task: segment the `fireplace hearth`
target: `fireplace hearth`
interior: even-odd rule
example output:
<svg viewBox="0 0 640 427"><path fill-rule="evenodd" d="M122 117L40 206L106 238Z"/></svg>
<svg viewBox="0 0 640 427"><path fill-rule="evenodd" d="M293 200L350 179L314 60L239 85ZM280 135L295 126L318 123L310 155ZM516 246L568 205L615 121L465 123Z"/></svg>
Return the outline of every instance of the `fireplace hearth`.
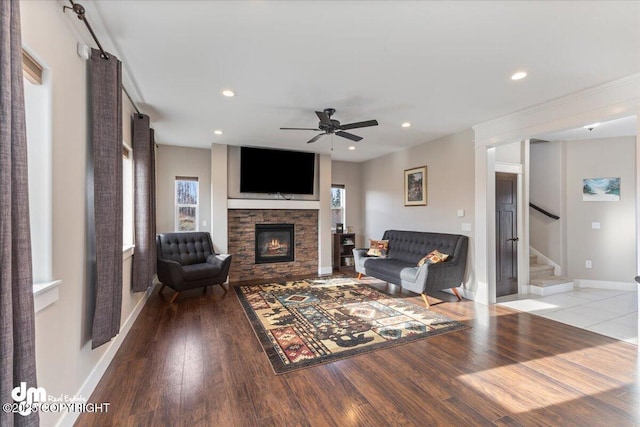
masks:
<svg viewBox="0 0 640 427"><path fill-rule="evenodd" d="M294 247L295 245L294 224L255 224L255 264L271 263L290 262L294 261Z"/></svg>

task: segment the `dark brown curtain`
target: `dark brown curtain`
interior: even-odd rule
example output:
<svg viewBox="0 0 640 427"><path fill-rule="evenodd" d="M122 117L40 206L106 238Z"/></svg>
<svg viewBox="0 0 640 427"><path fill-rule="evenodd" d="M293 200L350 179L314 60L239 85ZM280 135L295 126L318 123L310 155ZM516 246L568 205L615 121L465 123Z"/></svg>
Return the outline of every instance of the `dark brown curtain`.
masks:
<svg viewBox="0 0 640 427"><path fill-rule="evenodd" d="M28 191L27 148L25 116L19 0L0 1L0 403L9 404L13 402L10 392L22 382L26 382L26 387L36 387L35 337L32 270ZM22 415L0 410L0 426L39 426L39 418L37 413Z"/></svg>
<svg viewBox="0 0 640 427"><path fill-rule="evenodd" d="M123 205L122 186L122 99L121 62L110 53L108 58L103 58L98 50L93 49L90 61L90 85L91 131L93 181L93 231L95 235L95 263L94 267L95 283L95 306L92 329L92 349L111 340L119 331L120 325L122 294Z"/></svg>
<svg viewBox="0 0 640 427"><path fill-rule="evenodd" d="M156 237L157 233L156 222L156 151L155 132L153 128L150 131L151 159L151 199L150 204L151 208L151 236L152 242L150 251L152 277L157 275L157 262L156 260L157 256Z"/></svg>
<svg viewBox="0 0 640 427"><path fill-rule="evenodd" d="M154 175L155 171L154 146L153 136L148 115L134 114L132 126L133 138L134 172L135 190L134 194L135 214L135 250L133 260L133 270L132 291L137 292L144 292L152 283L156 265L155 246L155 182Z"/></svg>

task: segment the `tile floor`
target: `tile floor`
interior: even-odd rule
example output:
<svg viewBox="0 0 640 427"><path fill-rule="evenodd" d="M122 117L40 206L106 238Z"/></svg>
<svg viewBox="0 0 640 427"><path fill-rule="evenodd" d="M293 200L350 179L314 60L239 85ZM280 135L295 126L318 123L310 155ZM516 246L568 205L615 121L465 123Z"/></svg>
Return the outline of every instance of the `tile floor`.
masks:
<svg viewBox="0 0 640 427"><path fill-rule="evenodd" d="M512 295L498 298L498 304L518 310L527 312L598 333L634 344L638 346L638 291L630 291L591 288L576 288L572 291L547 296L527 295Z"/></svg>

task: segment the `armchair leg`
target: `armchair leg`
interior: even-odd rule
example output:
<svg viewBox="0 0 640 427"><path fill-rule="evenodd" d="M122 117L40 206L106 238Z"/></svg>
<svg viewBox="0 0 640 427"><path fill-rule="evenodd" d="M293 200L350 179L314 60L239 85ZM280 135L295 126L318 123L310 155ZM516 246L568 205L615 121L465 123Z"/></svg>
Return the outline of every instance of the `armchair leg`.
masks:
<svg viewBox="0 0 640 427"><path fill-rule="evenodd" d="M452 291L457 298L459 302L460 301L462 300L462 299L457 289L458 288L451 288Z"/></svg>
<svg viewBox="0 0 640 427"><path fill-rule="evenodd" d="M163 283L160 288L158 293L161 294L163 291L165 287L165 286Z"/></svg>
<svg viewBox="0 0 640 427"><path fill-rule="evenodd" d="M180 293L181 292L176 292L173 296L169 302L172 303L176 300Z"/></svg>
<svg viewBox="0 0 640 427"><path fill-rule="evenodd" d="M203 295L206 294L207 290L207 289L206 285L204 288L203 286Z"/></svg>
<svg viewBox="0 0 640 427"><path fill-rule="evenodd" d="M428 307L429 309L430 305L429 300L427 295L426 293L422 293L421 295L425 303L427 309Z"/></svg>
<svg viewBox="0 0 640 427"><path fill-rule="evenodd" d="M362 273L358 273L357 279L360 280L362 276Z"/></svg>

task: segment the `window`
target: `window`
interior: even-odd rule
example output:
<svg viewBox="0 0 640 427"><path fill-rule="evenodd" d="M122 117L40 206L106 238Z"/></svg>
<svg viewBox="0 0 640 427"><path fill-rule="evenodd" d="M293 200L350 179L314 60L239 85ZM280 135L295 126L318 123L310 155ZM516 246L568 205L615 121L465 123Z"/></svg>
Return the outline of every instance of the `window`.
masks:
<svg viewBox="0 0 640 427"><path fill-rule="evenodd" d="M175 227L176 231L198 231L198 177L176 177L175 186L176 191Z"/></svg>
<svg viewBox="0 0 640 427"><path fill-rule="evenodd" d="M343 185L332 185L331 190L331 203L332 215L331 219L332 223L332 230L335 231L337 223L345 224L346 215L345 210L345 203L346 191Z"/></svg>
<svg viewBox="0 0 640 427"><path fill-rule="evenodd" d="M133 167L132 150L127 144L123 142L123 227L123 250L131 248L134 244L134 209L133 190L134 186L133 181Z"/></svg>
<svg viewBox="0 0 640 427"><path fill-rule="evenodd" d="M27 137L28 175L30 220L33 273L34 283L44 283L52 280L52 177L51 86L48 79L43 79L43 69L30 55L23 51L23 59L25 110Z"/></svg>

